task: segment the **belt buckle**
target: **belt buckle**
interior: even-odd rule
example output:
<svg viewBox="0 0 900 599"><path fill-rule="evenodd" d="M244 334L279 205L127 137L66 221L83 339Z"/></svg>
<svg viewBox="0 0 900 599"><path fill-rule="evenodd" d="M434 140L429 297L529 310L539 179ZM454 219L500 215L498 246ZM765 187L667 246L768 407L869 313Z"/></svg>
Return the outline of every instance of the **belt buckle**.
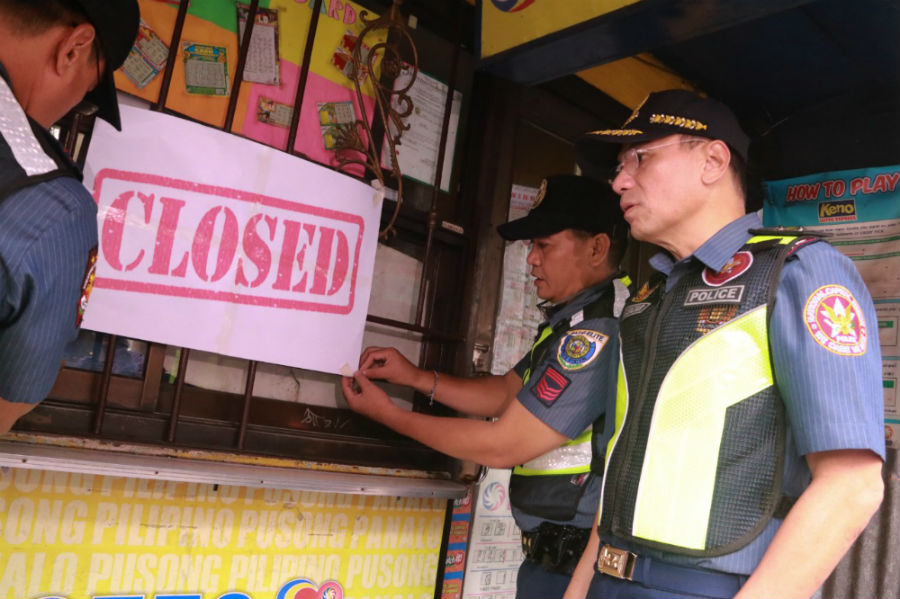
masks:
<svg viewBox="0 0 900 599"><path fill-rule="evenodd" d="M601 573L621 579L633 580L633 572L637 555L631 552L606 544L601 547L597 563L597 568Z"/></svg>

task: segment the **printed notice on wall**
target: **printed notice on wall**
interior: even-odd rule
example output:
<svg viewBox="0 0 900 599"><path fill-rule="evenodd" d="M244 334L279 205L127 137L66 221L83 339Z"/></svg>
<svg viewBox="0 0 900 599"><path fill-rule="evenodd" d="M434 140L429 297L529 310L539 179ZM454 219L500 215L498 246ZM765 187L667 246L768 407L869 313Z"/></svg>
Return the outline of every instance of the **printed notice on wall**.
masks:
<svg viewBox="0 0 900 599"><path fill-rule="evenodd" d="M441 135L448 89L447 85L437 79L419 71L411 86L412 72L411 68L404 68L395 80L394 91L406 89L413 106L411 114L402 120L409 128L402 132L401 145L397 148L400 171L405 176L433 185L436 177ZM441 174L441 191L449 191L455 145L462 101L462 93L454 90ZM392 169L388 147L385 143L382 154L382 167ZM407 106L397 102L396 95L393 101L395 109L402 111Z"/></svg>
<svg viewBox="0 0 900 599"><path fill-rule="evenodd" d="M900 217L900 166L888 166L829 172L767 183L767 197L763 212L765 226L800 226L829 234L828 241L856 265L874 300L883 365L884 405L886 442L888 447L900 447L900 410L898 406L897 372L900 355Z"/></svg>
<svg viewBox="0 0 900 599"><path fill-rule="evenodd" d="M516 580L519 566L524 558L521 548L521 534L511 514L508 494L510 469L489 469L478 489L470 537L469 552L464 580L463 599L513 599L516 594Z"/></svg>
<svg viewBox="0 0 900 599"><path fill-rule="evenodd" d="M98 205L99 246L95 278L83 322L86 329L237 357L338 374L358 362L369 301L382 196L363 182L261 144L161 113L122 106L122 133L100 121L95 127L85 169L85 183Z"/></svg>
<svg viewBox="0 0 900 599"><path fill-rule="evenodd" d="M182 597L186 599L235 599L381 597L433 598L446 509L444 499L388 497L293 491L5 468L0 471L0 528L4 538L0 555L0 598L56 597L65 599Z"/></svg>
<svg viewBox="0 0 900 599"><path fill-rule="evenodd" d="M529 267L526 262L529 247L526 241L506 242L503 261L503 272L500 307L497 319L491 370L493 374L502 375L509 371L530 350L537 328L542 321L542 315L536 306L539 301ZM514 184L511 190L508 220L514 220L525 216L531 208L539 189Z"/></svg>

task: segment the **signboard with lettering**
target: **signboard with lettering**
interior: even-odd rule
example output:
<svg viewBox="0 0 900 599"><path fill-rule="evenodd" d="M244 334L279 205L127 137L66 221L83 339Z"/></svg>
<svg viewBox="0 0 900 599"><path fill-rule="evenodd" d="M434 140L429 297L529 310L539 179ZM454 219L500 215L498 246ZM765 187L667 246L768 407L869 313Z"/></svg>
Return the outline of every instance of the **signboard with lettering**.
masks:
<svg viewBox="0 0 900 599"><path fill-rule="evenodd" d="M98 205L99 246L96 273L84 320L84 328L256 360L340 374L357 363L371 286L382 196L363 183L320 166L251 141L159 113L122 106L123 133L97 122L87 160L85 183Z"/></svg>
<svg viewBox="0 0 900 599"><path fill-rule="evenodd" d="M127 478L76 473L4 468L0 473L0 598L112 599L275 599L370 597L432 598L434 594L446 507L443 499L366 496Z"/></svg>

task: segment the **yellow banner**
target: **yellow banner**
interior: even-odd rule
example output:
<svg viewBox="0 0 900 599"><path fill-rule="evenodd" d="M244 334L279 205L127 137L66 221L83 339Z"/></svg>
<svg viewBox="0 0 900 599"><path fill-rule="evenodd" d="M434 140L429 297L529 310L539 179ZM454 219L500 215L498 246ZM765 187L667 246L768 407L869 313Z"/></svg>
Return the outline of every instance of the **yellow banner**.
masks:
<svg viewBox="0 0 900 599"><path fill-rule="evenodd" d="M15 599L54 597L73 599L176 596L182 599L340 599L346 597L433 597L446 505L445 500L362 496L98 476L35 470L4 469L0 474L0 598Z"/></svg>
<svg viewBox="0 0 900 599"><path fill-rule="evenodd" d="M482 5L482 25L481 56L484 58L613 11L627 5L632 4L639 0L582 0L565 2L544 0L483 0Z"/></svg>

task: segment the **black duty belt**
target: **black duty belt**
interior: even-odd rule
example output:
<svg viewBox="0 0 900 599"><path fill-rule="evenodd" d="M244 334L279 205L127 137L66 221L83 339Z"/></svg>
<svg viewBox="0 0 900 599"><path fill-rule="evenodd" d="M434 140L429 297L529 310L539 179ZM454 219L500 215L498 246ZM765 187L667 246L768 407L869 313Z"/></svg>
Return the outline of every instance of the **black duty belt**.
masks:
<svg viewBox="0 0 900 599"><path fill-rule="evenodd" d="M596 568L600 573L621 579L637 582L649 587L673 592L712 597L733 597L743 585L748 577L729 573L677 565L637 554L604 543L600 548Z"/></svg>
<svg viewBox="0 0 900 599"><path fill-rule="evenodd" d="M581 556L587 543L591 530L587 529L544 522L534 531L522 531L521 535L523 552L526 558L539 564L547 571L571 575Z"/></svg>

